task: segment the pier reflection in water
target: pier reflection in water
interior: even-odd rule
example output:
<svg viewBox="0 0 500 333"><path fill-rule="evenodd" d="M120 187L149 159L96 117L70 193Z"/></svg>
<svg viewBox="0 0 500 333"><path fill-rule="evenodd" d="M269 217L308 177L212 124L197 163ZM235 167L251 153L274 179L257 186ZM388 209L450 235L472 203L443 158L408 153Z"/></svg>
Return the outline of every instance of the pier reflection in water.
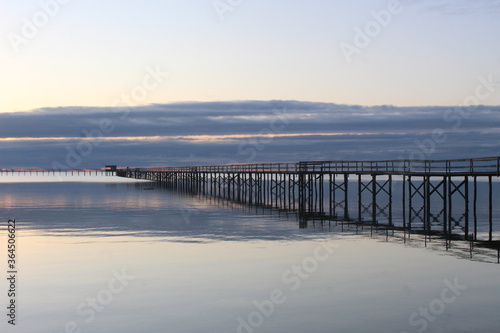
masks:
<svg viewBox="0 0 500 333"><path fill-rule="evenodd" d="M369 215L369 219L357 219L345 218L340 215L314 214L284 209L271 205L253 205L249 207L247 204L230 200L216 196L201 195L185 187L174 186L168 183L153 183L155 188L205 201L211 205L219 205L223 207L245 211L252 211L256 214L274 214L282 215L296 222L299 228L311 228L327 232L353 234L377 239L386 242L396 243L407 246L424 248L446 254L469 260L494 263L500 263L500 242L481 239L474 237L466 238L463 233L465 226L465 205L456 205L453 211L456 215L462 213L461 218L452 220L454 225L448 230L457 231L449 233L443 230L442 210L436 214L431 213L432 219L429 226L425 226L425 219L422 215L425 203L412 200L409 206L408 219L405 215L404 199L400 191L391 191L391 198L396 201L400 200L400 204L389 204L389 199L376 201L375 215L373 215L373 201L364 206L357 193L350 193L352 205L346 204L345 197L331 205L334 210L339 208L343 212L349 212L349 209L357 209L361 212L360 216ZM487 220L489 213L487 204L482 201L482 205L475 203L474 225L475 235L488 235L489 224ZM500 217L500 207L496 206L493 212ZM487 187L488 183L477 183L478 187ZM439 203L432 203L432 206L439 207ZM325 202L322 206L326 206L330 203ZM371 221L374 216L375 223ZM500 224L500 220L494 222ZM396 183L396 187L401 184Z"/></svg>

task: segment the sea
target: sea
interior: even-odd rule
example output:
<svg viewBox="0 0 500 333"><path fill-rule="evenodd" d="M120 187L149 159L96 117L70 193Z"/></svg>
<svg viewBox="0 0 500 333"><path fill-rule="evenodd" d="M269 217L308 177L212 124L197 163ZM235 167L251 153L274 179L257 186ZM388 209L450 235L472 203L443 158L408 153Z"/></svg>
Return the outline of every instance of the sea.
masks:
<svg viewBox="0 0 500 333"><path fill-rule="evenodd" d="M472 242L444 240L436 237L350 225L337 221L309 221L305 227L294 212L245 205L217 198L165 189L148 182L105 175L36 175L16 174L0 178L0 295L0 331L28 333L135 333L140 332L157 333L265 333L420 332L500 332L500 268L496 250L476 247Z"/></svg>

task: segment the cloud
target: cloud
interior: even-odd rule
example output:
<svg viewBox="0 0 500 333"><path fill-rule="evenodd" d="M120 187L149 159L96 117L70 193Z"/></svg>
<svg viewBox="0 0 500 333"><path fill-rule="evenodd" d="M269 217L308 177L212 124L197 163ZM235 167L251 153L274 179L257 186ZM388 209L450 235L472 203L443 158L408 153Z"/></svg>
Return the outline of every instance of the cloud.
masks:
<svg viewBox="0 0 500 333"><path fill-rule="evenodd" d="M349 159L356 160L411 158L459 158L493 156L500 154L500 107L484 106L466 108L452 107L424 107L362 106L290 101L238 101L232 102L158 104L128 108L66 107L41 109L30 112L0 114L0 168L35 167L99 168L109 163L124 166L190 165L235 163Z"/></svg>

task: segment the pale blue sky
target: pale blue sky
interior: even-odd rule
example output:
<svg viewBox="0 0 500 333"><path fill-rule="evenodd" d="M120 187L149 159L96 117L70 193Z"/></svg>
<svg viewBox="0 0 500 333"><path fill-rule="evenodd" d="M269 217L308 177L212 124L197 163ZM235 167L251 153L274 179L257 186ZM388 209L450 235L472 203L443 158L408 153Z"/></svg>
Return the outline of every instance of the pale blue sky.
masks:
<svg viewBox="0 0 500 333"><path fill-rule="evenodd" d="M41 3L56 3L56 0L32 1L0 0L0 34L2 38L0 57L0 112L27 110L43 107L70 106L109 106L143 82L149 68L158 68L171 74L135 104L166 103L176 101L215 101L280 99L370 105L418 106L423 105L461 105L481 84L477 77L491 78L500 82L500 46L498 34L500 30L500 1L491 0L459 1L400 1L400 12L391 16L390 23L375 34L370 44L347 61L340 48L341 42L353 44L357 28L364 30L374 19L371 12L385 10L391 1L366 0L344 1L336 0L244 0L220 18L212 0L116 1L68 0L36 33L14 47L13 34L23 38L24 17L33 23L35 15L43 19ZM482 93L481 104L500 105L500 85Z"/></svg>

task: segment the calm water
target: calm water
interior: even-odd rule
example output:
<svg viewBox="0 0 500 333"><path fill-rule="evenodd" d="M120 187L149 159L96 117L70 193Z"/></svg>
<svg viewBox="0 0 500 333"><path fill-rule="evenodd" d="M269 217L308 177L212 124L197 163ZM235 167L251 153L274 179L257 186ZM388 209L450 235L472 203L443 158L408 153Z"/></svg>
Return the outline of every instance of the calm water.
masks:
<svg viewBox="0 0 500 333"><path fill-rule="evenodd" d="M0 183L0 219L5 227L8 219L17 220L18 269L17 326L8 325L5 314L0 324L1 331L54 333L69 332L368 332L500 332L500 265L470 260L467 244L453 243L449 250L439 241L413 237L409 240L399 234L388 236L383 232L331 224L309 223L308 228L300 229L295 215L242 206L218 200L177 194L160 189L152 189L148 183L110 183L102 182ZM2 272L7 272L7 229L2 227L0 237ZM7 305L7 280L0 281L0 303L4 310ZM496 262L493 255L479 251L472 259Z"/></svg>

